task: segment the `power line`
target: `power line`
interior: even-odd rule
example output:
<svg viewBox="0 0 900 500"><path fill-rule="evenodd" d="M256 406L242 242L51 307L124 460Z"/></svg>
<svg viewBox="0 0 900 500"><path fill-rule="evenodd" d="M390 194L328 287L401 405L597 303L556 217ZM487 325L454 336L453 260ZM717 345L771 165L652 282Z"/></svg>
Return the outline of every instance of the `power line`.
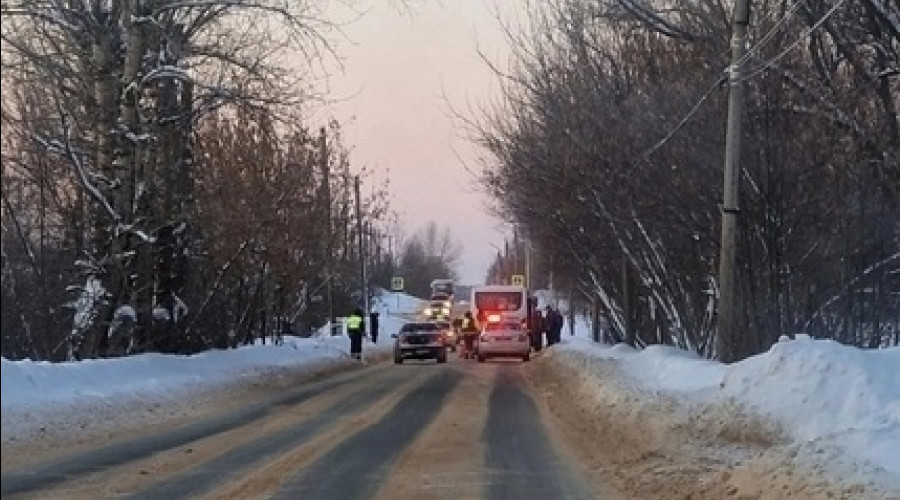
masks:
<svg viewBox="0 0 900 500"><path fill-rule="evenodd" d="M716 79L701 97L675 126L660 140L641 154L645 160L663 146L679 131L683 128L696 113L700 107L718 87L727 80L727 73ZM782 58L806 37L825 22L846 0L839 0L830 10L794 42L780 53L767 61L759 68L751 72L739 81L743 83L765 71L773 64ZM780 28L805 2L805 0L798 0L793 3L784 16L780 18L772 28L739 59L736 65L742 65L772 39Z"/></svg>
<svg viewBox="0 0 900 500"><path fill-rule="evenodd" d="M696 113L702 104L721 84L725 82L726 76L721 74L710 86L702 96L693 106L685 116L661 139L655 144L642 153L643 158L646 160L674 136Z"/></svg>
<svg viewBox="0 0 900 500"><path fill-rule="evenodd" d="M845 0L838 0L833 7L811 26L792 43L778 54L774 57L762 63L760 67L750 73L742 78L742 82L746 82L771 68L776 62L785 56L817 29L847 1Z"/></svg>
<svg viewBox="0 0 900 500"><path fill-rule="evenodd" d="M780 29L785 23L805 2L805 0L796 0L779 20L769 30L764 36L751 47L746 52L734 65L743 65L748 59L754 55L775 36ZM771 11L766 17L766 18L771 17Z"/></svg>

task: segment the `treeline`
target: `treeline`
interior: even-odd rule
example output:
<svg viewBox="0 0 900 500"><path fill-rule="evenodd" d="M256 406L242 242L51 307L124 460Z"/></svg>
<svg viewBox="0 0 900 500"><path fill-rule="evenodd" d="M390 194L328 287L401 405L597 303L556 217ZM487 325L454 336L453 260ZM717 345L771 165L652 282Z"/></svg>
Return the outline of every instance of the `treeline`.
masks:
<svg viewBox="0 0 900 500"><path fill-rule="evenodd" d="M386 184L376 184L370 171L351 166L339 123L311 124L306 117L313 100L310 72L285 62L300 57L312 67L327 51L329 27L311 3L278 0L181 2L170 0L3 2L2 203L2 355L9 359L77 359L152 351L186 353L235 345L285 333L305 334L362 302L360 271L363 258L374 282L387 284L396 260L383 243L396 228L391 215Z"/></svg>
<svg viewBox="0 0 900 500"><path fill-rule="evenodd" d="M504 86L502 99L470 122L474 139L491 153L482 177L500 215L516 225L522 240L510 254L519 258L527 241L533 250L535 276L553 274L557 288L573 290L582 304L606 319L605 340L642 345L665 343L731 362L765 350L782 335L804 333L870 348L900 344L900 141L898 115L900 96L900 27L895 8L882 0L753 1L748 54L743 62L745 87L737 242L737 337L726 344L727 352L715 352L724 145L731 16L727 4L709 1L556 0L533 3L526 29L508 31L515 50L512 71L498 74ZM494 273L505 269L508 256L499 254Z"/></svg>

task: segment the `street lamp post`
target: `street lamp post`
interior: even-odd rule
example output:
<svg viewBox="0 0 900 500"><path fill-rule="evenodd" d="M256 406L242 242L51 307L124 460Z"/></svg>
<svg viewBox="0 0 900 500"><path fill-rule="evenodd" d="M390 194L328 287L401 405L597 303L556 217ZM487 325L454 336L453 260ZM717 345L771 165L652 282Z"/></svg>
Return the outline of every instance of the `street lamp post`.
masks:
<svg viewBox="0 0 900 500"><path fill-rule="evenodd" d="M530 290L532 288L531 277L531 245L530 241L525 241L525 284L526 288Z"/></svg>
<svg viewBox="0 0 900 500"><path fill-rule="evenodd" d="M358 254L360 269L360 291L362 295L362 306L364 311L365 317L368 317L369 309L367 283L367 275L364 237L362 221L362 214L360 192L360 179L358 174L354 178L354 190L356 209L356 221L358 241Z"/></svg>

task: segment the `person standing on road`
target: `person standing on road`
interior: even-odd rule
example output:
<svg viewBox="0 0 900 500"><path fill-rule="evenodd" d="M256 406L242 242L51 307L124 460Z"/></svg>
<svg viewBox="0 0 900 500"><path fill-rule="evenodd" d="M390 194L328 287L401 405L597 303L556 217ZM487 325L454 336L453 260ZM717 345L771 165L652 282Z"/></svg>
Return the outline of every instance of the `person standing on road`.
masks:
<svg viewBox="0 0 900 500"><path fill-rule="evenodd" d="M555 322L553 326L555 342L560 344L561 340L561 333L565 323L563 313L558 309L554 311L555 313Z"/></svg>
<svg viewBox="0 0 900 500"><path fill-rule="evenodd" d="M552 307L550 304L546 304L544 312L544 320L546 327L547 346L549 347L554 344L553 334L554 312Z"/></svg>
<svg viewBox="0 0 900 500"><path fill-rule="evenodd" d="M365 329L363 312L358 307L347 317L346 321L348 334L350 338L350 352L351 358L357 359L361 359L362 343L362 339Z"/></svg>
<svg viewBox="0 0 900 500"><path fill-rule="evenodd" d="M551 305L547 305L546 310L546 316L545 321L547 325L547 332L548 346L561 342L561 333L563 326L563 317L561 313L553 308Z"/></svg>
<svg viewBox="0 0 900 500"><path fill-rule="evenodd" d="M463 317L460 330L463 338L464 349L460 353L461 356L467 359L473 357L474 343L478 330L475 321L471 312L467 311Z"/></svg>
<svg viewBox="0 0 900 500"><path fill-rule="evenodd" d="M379 331L379 313L374 311L370 313L369 319L370 337L373 344L377 343L377 339Z"/></svg>
<svg viewBox="0 0 900 500"><path fill-rule="evenodd" d="M540 310L535 306L532 311L531 316L531 326L530 337L532 348L537 352L542 350L543 344L543 335L546 330L545 326L546 322L542 316Z"/></svg>

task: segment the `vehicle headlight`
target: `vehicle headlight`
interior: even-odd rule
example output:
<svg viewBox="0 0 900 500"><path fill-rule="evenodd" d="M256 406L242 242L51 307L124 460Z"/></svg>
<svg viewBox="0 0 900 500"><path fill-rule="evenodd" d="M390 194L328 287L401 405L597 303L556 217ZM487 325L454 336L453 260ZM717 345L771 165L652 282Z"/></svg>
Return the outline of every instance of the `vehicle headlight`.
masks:
<svg viewBox="0 0 900 500"><path fill-rule="evenodd" d="M431 315L432 313L432 312L431 308L427 308L424 310L424 314L427 315Z"/></svg>

